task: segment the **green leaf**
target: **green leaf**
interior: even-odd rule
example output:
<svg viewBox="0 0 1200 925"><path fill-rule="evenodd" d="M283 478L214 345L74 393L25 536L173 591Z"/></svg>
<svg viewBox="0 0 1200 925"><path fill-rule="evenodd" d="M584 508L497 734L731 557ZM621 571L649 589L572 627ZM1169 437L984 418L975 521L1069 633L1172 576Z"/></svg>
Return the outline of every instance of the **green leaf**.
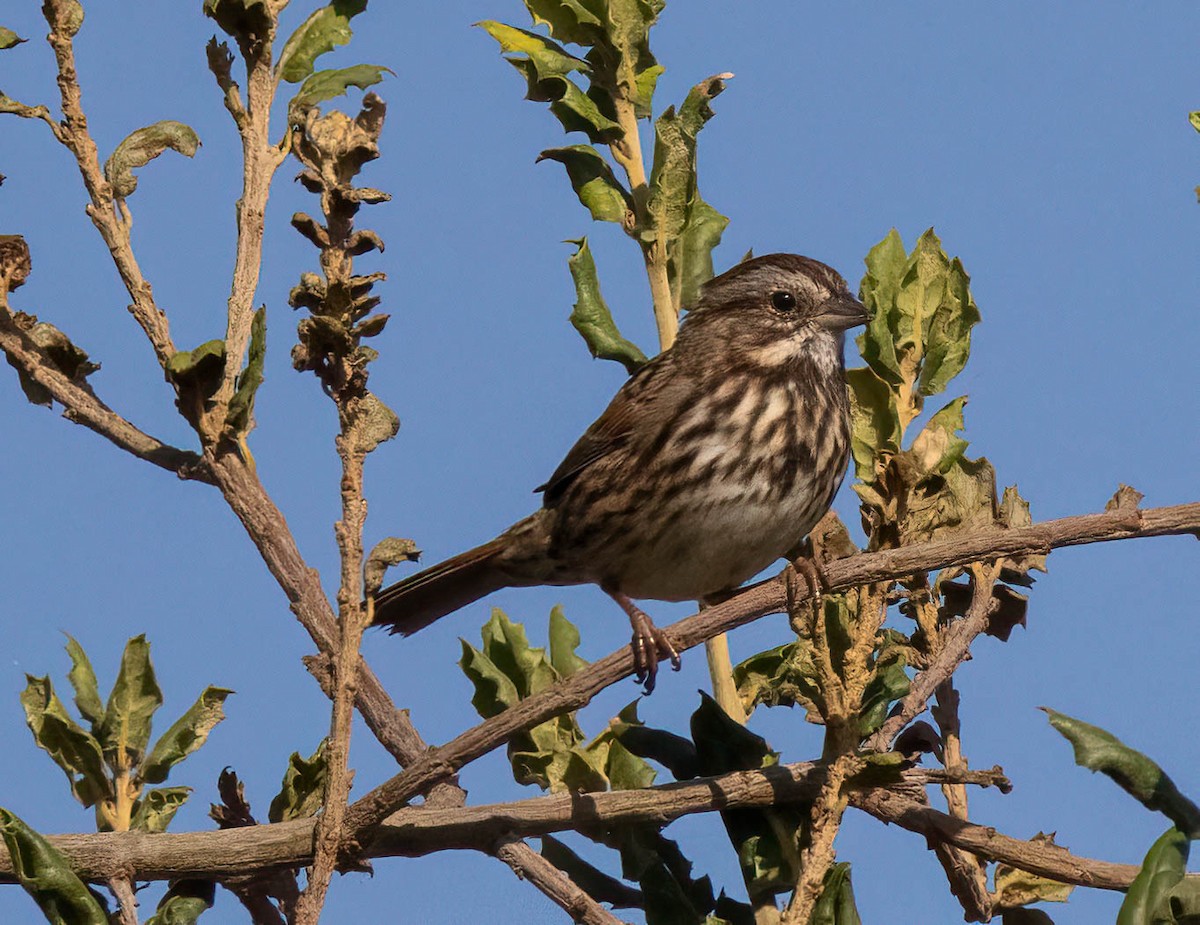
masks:
<svg viewBox="0 0 1200 925"><path fill-rule="evenodd" d="M145 165L168 149L172 149L190 158L194 155L200 143L195 131L181 122L166 120L136 130L124 139L111 154L104 166L105 177L112 187L114 196L125 199L136 190L138 182L132 171Z"/></svg>
<svg viewBox="0 0 1200 925"><path fill-rule="evenodd" d="M237 377L236 390L230 401L226 421L226 427L239 437L246 435L254 426L253 412L256 393L263 381L266 346L266 309L265 304L254 313L252 323L247 365Z"/></svg>
<svg viewBox="0 0 1200 925"><path fill-rule="evenodd" d="M580 643L580 635L578 629L566 619L561 605L555 605L551 611L549 619L549 641L550 663L560 677L566 678L590 664L575 653Z"/></svg>
<svg viewBox="0 0 1200 925"><path fill-rule="evenodd" d="M697 196L696 173L696 142L699 131L714 114L708 102L723 91L728 74L721 74L709 78L693 87L677 113L671 106L655 122L655 144L647 207L648 225L640 231L644 240L663 239L668 241L679 237L687 225L690 207Z"/></svg>
<svg viewBox="0 0 1200 925"><path fill-rule="evenodd" d="M864 689L858 719L859 733L864 739L880 727L886 719L891 705L908 693L911 683L905 671L905 650L897 648L880 657L874 664L871 677Z"/></svg>
<svg viewBox="0 0 1200 925"><path fill-rule="evenodd" d="M72 719L55 693L48 677L37 678L27 674L27 685L20 696L28 725L38 746L44 749L67 776L73 794L86 808L111 796L111 786L105 770L103 754L99 742Z"/></svg>
<svg viewBox="0 0 1200 925"><path fill-rule="evenodd" d="M595 264L586 237L568 241L579 248L567 261L576 290L576 301L569 320L584 339L593 357L619 361L631 375L646 362L645 354L634 344L622 336L601 293Z"/></svg>
<svg viewBox="0 0 1200 925"><path fill-rule="evenodd" d="M566 169L571 185L580 201L589 211L594 220L625 224L633 209L632 199L616 178L608 164L595 149L587 145L574 145L542 151L536 161L552 160L562 163Z"/></svg>
<svg viewBox="0 0 1200 925"><path fill-rule="evenodd" d="M387 537L375 545L368 556L364 569L364 579L366 594L374 594L380 587L387 569L402 562L416 562L422 553L412 540L395 537Z"/></svg>
<svg viewBox="0 0 1200 925"><path fill-rule="evenodd" d="M313 72L316 59L337 47L348 43L352 36L349 20L366 9L367 0L335 0L328 5L315 10L290 36L280 53L277 73L282 80L291 83L296 83L306 78Z"/></svg>
<svg viewBox="0 0 1200 925"><path fill-rule="evenodd" d="M1041 902L1066 902L1075 885L1058 882L1000 862L994 872L993 907L997 910L1008 910ZM1030 841L1035 844L1054 846L1054 836L1040 833Z"/></svg>
<svg viewBox="0 0 1200 925"><path fill-rule="evenodd" d="M394 438L398 432L400 425L399 417L373 393L366 393L359 402L353 434L355 442L355 448L362 453L370 453L382 443Z"/></svg>
<svg viewBox="0 0 1200 925"><path fill-rule="evenodd" d="M108 917L86 886L72 870L63 855L44 838L30 828L18 816L0 807L0 832L12 861L14 871L21 885L34 900L47 920L54 925L108 925Z"/></svg>
<svg viewBox="0 0 1200 925"><path fill-rule="evenodd" d="M899 452L901 429L894 393L871 367L849 369L845 375L850 389L851 407L851 449L857 480L868 485L878 484L881 470L887 459Z"/></svg>
<svg viewBox="0 0 1200 925"><path fill-rule="evenodd" d="M1051 725L1072 743L1076 763L1095 772L1102 772L1149 809L1162 812L1181 830L1193 838L1200 838L1200 808L1180 792L1169 776L1147 756L1127 746L1107 731L1047 708L1042 708L1048 715Z"/></svg>
<svg viewBox="0 0 1200 925"><path fill-rule="evenodd" d="M104 708L99 695L96 676L88 658L81 645L72 637L68 635L67 651L72 661L72 667L68 674L68 678L75 692L74 702L81 715L91 723L94 731L97 724L103 720Z"/></svg>
<svg viewBox="0 0 1200 925"><path fill-rule="evenodd" d="M744 708L750 711L760 704L770 707L799 705L805 710L807 721L817 723L823 722L824 700L810 642L805 639L761 652L748 658L733 668L733 679Z"/></svg>
<svg viewBox="0 0 1200 925"><path fill-rule="evenodd" d="M45 355L48 360L64 375L74 383L85 388L90 388L86 381L87 376L100 369L100 365L90 361L86 352L77 346L59 329L49 323L37 321L36 316L18 312L13 314L13 321ZM28 400L33 404L50 407L52 403L52 396L49 390L33 379L9 357L7 362L17 370L20 385Z"/></svg>
<svg viewBox="0 0 1200 925"><path fill-rule="evenodd" d="M562 842L550 835L543 835L541 854L545 859L568 875L571 880L597 902L608 903L614 908L641 908L644 901L639 891L604 873L582 858Z"/></svg>
<svg viewBox="0 0 1200 925"><path fill-rule="evenodd" d="M127 641L116 681L109 695L104 718L96 732L106 760L111 767L136 766L141 763L151 732L151 719L163 701L150 658L150 647L143 633Z"/></svg>
<svg viewBox="0 0 1200 925"><path fill-rule="evenodd" d="M1200 132L1200 111L1194 111L1189 114L1189 120L1193 128Z"/></svg>
<svg viewBox="0 0 1200 925"><path fill-rule="evenodd" d="M475 23L499 43L503 55L516 54L523 55L534 67L535 79L539 82L563 77L572 72L588 73L590 69L588 62L569 53L558 43L540 34L491 20L486 20Z"/></svg>
<svg viewBox="0 0 1200 925"><path fill-rule="evenodd" d="M652 96L658 78L663 70L649 50L649 32L664 4L658 0L607 0L603 7L606 17L604 36L596 41L598 46L593 55L615 61L612 78L613 85L625 87L630 93L636 117L645 119L651 115Z"/></svg>
<svg viewBox="0 0 1200 925"><path fill-rule="evenodd" d="M266 0L204 0L203 13L213 19L224 32L236 38L265 40L275 19Z"/></svg>
<svg viewBox="0 0 1200 925"><path fill-rule="evenodd" d="M963 415L963 409L968 400L966 395L953 400L933 415L914 440L909 451L911 461L915 464L914 470L916 477L912 481L916 483L931 473L944 473L963 456L969 442L958 436L965 427Z"/></svg>
<svg viewBox="0 0 1200 925"><path fill-rule="evenodd" d="M651 825L626 828L618 835L623 877L637 881L642 889L647 925L695 925L715 904L710 879L706 876L695 880L691 875L693 865L683 854L676 842L663 836Z"/></svg>
<svg viewBox="0 0 1200 925"><path fill-rule="evenodd" d="M153 834L166 831L176 812L186 801L192 791L192 787L181 786L166 788L156 788L145 791L135 803L131 820L131 829Z"/></svg>
<svg viewBox="0 0 1200 925"><path fill-rule="evenodd" d="M327 776L326 740L322 740L315 753L308 760L301 758L298 752L292 753L282 783L281 790L271 802L268 813L269 821L273 823L310 817L316 813L322 805Z"/></svg>
<svg viewBox="0 0 1200 925"><path fill-rule="evenodd" d="M215 898L215 882L190 879L173 882L167 892L160 901L155 914L147 921L145 925L194 925L201 914L212 906Z"/></svg>
<svg viewBox="0 0 1200 925"><path fill-rule="evenodd" d="M303 121L303 114L308 110L324 102L342 95L352 86L365 89L381 82L385 73L393 73L389 68L375 65L361 64L342 69L318 71L309 76L288 104L289 120L292 124L298 124Z"/></svg>
<svg viewBox="0 0 1200 925"><path fill-rule="evenodd" d="M804 807L794 805L767 809L739 809L722 811L721 815L731 842L737 851L743 877L751 896L770 891L775 892L794 886L799 862L799 841L807 813ZM754 770L776 765L779 759L762 738L728 716L715 700L701 692L701 704L691 717L691 734L697 750L698 767L702 775L715 775L740 770Z"/></svg>
<svg viewBox="0 0 1200 925"><path fill-rule="evenodd" d="M0 50L7 50L27 41L26 39L21 38L13 31L4 27L0 27Z"/></svg>
<svg viewBox="0 0 1200 925"><path fill-rule="evenodd" d="M159 783L166 780L171 768L203 745L212 729L224 719L223 702L234 691L209 685L197 700L185 713L156 743L141 768L139 776L142 781L148 783Z"/></svg>
<svg viewBox="0 0 1200 925"><path fill-rule="evenodd" d="M200 385L204 394L211 394L215 389L224 366L226 347L224 340L211 340L190 351L178 351L168 359L165 369L168 379L180 385Z"/></svg>
<svg viewBox="0 0 1200 925"><path fill-rule="evenodd" d="M862 925L856 906L851 879L850 864L845 862L832 865L825 875L820 896L814 907L809 925Z"/></svg>
<svg viewBox="0 0 1200 925"><path fill-rule="evenodd" d="M1117 917L1116 925L1169 925L1173 920L1167 911L1169 894L1184 878L1190 847L1189 836L1173 826L1157 839L1144 858L1141 868L1128 890Z"/></svg>
<svg viewBox="0 0 1200 925"><path fill-rule="evenodd" d="M697 189L689 205L684 227L678 238L668 246L668 268L672 292L676 306L683 309L693 308L699 299L702 287L714 274L712 252L719 243L729 220L701 198Z"/></svg>
<svg viewBox="0 0 1200 925"><path fill-rule="evenodd" d="M548 26L553 37L562 42L584 45L593 45L603 34L604 22L593 10L589 9L585 0L524 0L526 6L536 24Z"/></svg>
<svg viewBox="0 0 1200 925"><path fill-rule="evenodd" d="M893 385L899 385L904 379L899 359L896 354L892 318L901 284L909 268L908 256L899 233L893 228L886 237L871 249L865 259L867 271L860 285L860 299L869 311L870 317L864 331L857 339L859 349L871 370L881 379Z"/></svg>

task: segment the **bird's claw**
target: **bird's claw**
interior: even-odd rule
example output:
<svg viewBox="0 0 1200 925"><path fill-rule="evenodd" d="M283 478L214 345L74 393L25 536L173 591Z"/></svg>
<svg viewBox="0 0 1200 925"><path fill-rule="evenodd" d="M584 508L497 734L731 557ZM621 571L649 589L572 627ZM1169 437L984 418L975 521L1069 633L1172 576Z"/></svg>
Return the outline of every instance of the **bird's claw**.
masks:
<svg viewBox="0 0 1200 925"><path fill-rule="evenodd" d="M636 681L644 686L644 693L648 695L655 689L657 671L659 662L664 659L668 659L674 671L680 671L682 662L680 654L666 633L657 627L643 613L644 621L635 626L631 644L635 669L634 676Z"/></svg>

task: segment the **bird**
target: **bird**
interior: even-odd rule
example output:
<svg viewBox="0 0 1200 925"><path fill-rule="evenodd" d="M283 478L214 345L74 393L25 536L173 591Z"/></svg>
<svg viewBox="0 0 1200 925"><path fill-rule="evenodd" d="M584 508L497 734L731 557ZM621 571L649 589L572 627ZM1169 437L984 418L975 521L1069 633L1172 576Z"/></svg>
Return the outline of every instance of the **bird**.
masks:
<svg viewBox="0 0 1200 925"><path fill-rule="evenodd" d="M676 342L634 372L538 491L543 505L495 538L397 582L375 594L373 623L406 636L504 586L596 584L618 604L631 622L635 678L652 692L660 659L680 668L679 651L634 600L716 602L781 557L798 557L806 536L830 508L847 469L850 444L850 410L843 355L845 332L868 321L867 311L834 268L813 259L786 252L748 258L707 282L681 323Z"/></svg>

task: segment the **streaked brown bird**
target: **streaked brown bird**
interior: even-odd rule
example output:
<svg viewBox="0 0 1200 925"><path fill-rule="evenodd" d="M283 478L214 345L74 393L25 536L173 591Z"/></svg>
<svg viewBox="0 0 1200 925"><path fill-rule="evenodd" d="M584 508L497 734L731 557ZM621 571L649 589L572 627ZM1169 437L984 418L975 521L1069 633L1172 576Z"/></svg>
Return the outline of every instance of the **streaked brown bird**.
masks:
<svg viewBox="0 0 1200 925"><path fill-rule="evenodd" d="M843 357L845 331L867 321L867 313L838 272L818 261L789 253L750 258L708 282L682 325L675 343L631 376L542 487L543 507L494 539L383 589L376 597L374 621L406 636L490 592L509 586L597 584L618 603L631 620L636 677L652 691L660 657L679 667L679 654L669 639L632 600L643 598L672 601L717 599L783 556L794 557L808 533L829 508L846 472L849 444L849 407Z"/></svg>

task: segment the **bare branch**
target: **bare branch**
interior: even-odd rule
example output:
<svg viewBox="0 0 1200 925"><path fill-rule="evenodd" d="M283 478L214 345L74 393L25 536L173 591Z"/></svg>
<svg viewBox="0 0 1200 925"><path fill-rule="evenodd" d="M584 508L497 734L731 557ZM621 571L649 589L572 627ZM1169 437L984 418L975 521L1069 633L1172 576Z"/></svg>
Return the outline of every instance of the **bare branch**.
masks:
<svg viewBox="0 0 1200 925"><path fill-rule="evenodd" d="M87 427L127 452L184 478L211 483L212 478L203 459L198 454L168 445L145 433L110 408L85 384L81 385L63 374L16 323L9 309L7 297L0 292L0 349L24 374L47 390L54 399L64 407L64 416L69 420Z"/></svg>
<svg viewBox="0 0 1200 925"><path fill-rule="evenodd" d="M367 857L422 856L444 850L492 851L515 837L533 837L561 831L650 823L663 826L682 815L810 800L818 793L826 772L823 765L807 762L665 784L640 790L555 794L515 802L468 807L407 807L389 818L379 829ZM280 870L307 866L313 858L314 819L192 833L98 833L48 836L49 841L66 856L75 872L85 880L104 881L123 871L137 881L195 877L241 881ZM917 769L901 772L901 786L918 787L950 778L942 769ZM1001 772L991 770L952 775L955 780L987 786L1008 784ZM11 858L0 845L0 882L14 881Z"/></svg>
<svg viewBox="0 0 1200 925"><path fill-rule="evenodd" d="M502 839L494 845L490 853L507 864L522 879L528 880L571 916L572 920L583 925L621 925L621 921L592 898L561 871L520 838L512 836Z"/></svg>
<svg viewBox="0 0 1200 925"><path fill-rule="evenodd" d="M1025 871L1062 882L1095 888L1122 891L1127 889L1141 868L1135 866L1079 857L1062 847L1035 841L1025 841L1004 835L989 826L983 826L960 820L904 796L881 789L850 794L850 804L884 822L898 825L939 844L950 844L989 860L1002 862ZM1200 879L1200 875L1192 874L1188 877Z"/></svg>
<svg viewBox="0 0 1200 925"><path fill-rule="evenodd" d="M996 557L1049 552L1053 548L1147 536L1200 532L1200 501L1173 507L1106 511L1049 521L1017 529L992 529L940 541L848 557L828 564L825 571L832 592L910 574ZM389 814L468 763L502 745L514 735L562 713L582 708L600 691L634 672L631 649L623 647L570 677L466 731L443 746L432 749L398 775L371 791L351 806L346 820L357 840L362 839ZM680 621L667 630L672 641L681 652L715 635L785 609L788 591L779 576L750 587L723 603Z"/></svg>

